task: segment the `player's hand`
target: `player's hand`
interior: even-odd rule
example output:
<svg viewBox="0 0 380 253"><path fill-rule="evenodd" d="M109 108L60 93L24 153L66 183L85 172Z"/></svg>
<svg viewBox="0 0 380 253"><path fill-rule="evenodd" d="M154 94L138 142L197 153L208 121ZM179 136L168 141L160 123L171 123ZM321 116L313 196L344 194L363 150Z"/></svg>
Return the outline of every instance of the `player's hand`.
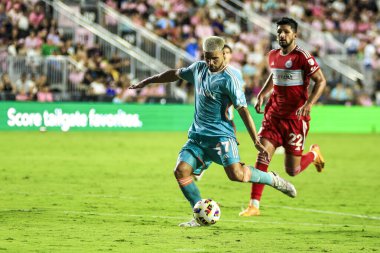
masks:
<svg viewBox="0 0 380 253"><path fill-rule="evenodd" d="M266 157L269 161L270 159L271 158L269 153L266 149L261 143L262 142L256 141L255 143L255 147L260 153L264 154L265 158Z"/></svg>
<svg viewBox="0 0 380 253"><path fill-rule="evenodd" d="M265 112L260 108L262 108L263 100L264 100L262 96L259 95L257 98L257 100L254 106L257 113L261 114Z"/></svg>
<svg viewBox="0 0 380 253"><path fill-rule="evenodd" d="M145 80L142 81L135 84L131 84L128 88L129 89L140 89L144 87L148 84Z"/></svg>
<svg viewBox="0 0 380 253"><path fill-rule="evenodd" d="M296 114L298 118L299 121L302 116L309 116L311 111L311 107L312 105L310 103L306 102L305 104L296 111Z"/></svg>

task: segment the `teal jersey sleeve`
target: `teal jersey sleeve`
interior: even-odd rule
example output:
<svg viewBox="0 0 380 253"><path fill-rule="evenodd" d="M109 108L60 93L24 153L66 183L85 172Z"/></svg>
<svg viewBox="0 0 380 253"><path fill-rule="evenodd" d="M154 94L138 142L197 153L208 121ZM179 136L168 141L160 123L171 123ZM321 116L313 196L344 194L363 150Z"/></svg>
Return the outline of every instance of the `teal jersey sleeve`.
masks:
<svg viewBox="0 0 380 253"><path fill-rule="evenodd" d="M194 84L195 82L195 78L196 74L198 71L199 62L194 62L194 63L187 67L183 68L181 68L179 72L179 76L180 78L185 80L189 82L190 83Z"/></svg>
<svg viewBox="0 0 380 253"><path fill-rule="evenodd" d="M226 74L229 76L228 81L226 84L226 91L233 105L237 110L241 108L242 107L247 107L247 104L244 92L243 91L243 85L242 80L237 73L233 73L234 69L230 68L229 68L227 69L226 70Z"/></svg>
<svg viewBox="0 0 380 253"><path fill-rule="evenodd" d="M231 73L232 71L238 78L242 85L242 87L245 87L246 84L244 80L243 75L240 69L237 68L230 65L231 66L227 66L231 69Z"/></svg>

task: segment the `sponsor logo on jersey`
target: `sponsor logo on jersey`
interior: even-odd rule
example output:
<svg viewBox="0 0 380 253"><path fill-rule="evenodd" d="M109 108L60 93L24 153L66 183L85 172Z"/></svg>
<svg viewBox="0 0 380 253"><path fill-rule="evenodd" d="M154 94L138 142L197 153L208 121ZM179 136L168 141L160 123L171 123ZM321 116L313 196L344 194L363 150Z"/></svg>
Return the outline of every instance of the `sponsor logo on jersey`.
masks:
<svg viewBox="0 0 380 253"><path fill-rule="evenodd" d="M207 97L215 100L216 98L214 94L210 91L202 88L203 87L199 87L197 90L199 95Z"/></svg>
<svg viewBox="0 0 380 253"><path fill-rule="evenodd" d="M287 68L291 68L293 65L293 63L290 58L287 62L286 60L285 67Z"/></svg>
<svg viewBox="0 0 380 253"><path fill-rule="evenodd" d="M276 75L275 78L277 79L288 80L292 80L293 78L292 74L290 73L280 73Z"/></svg>
<svg viewBox="0 0 380 253"><path fill-rule="evenodd" d="M296 70L278 69L272 69L273 77L273 81L275 85L284 86L288 86L303 85L303 72L300 70Z"/></svg>

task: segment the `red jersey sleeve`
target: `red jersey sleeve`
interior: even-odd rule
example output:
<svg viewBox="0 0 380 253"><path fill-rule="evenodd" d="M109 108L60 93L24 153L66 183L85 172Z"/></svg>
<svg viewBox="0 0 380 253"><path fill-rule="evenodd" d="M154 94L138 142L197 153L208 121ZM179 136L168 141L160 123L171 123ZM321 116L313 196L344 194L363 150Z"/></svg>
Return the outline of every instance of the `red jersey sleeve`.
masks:
<svg viewBox="0 0 380 253"><path fill-rule="evenodd" d="M302 62L303 70L306 76L310 76L313 74L320 68L316 60L315 59L309 52L302 50L302 58L301 56Z"/></svg>

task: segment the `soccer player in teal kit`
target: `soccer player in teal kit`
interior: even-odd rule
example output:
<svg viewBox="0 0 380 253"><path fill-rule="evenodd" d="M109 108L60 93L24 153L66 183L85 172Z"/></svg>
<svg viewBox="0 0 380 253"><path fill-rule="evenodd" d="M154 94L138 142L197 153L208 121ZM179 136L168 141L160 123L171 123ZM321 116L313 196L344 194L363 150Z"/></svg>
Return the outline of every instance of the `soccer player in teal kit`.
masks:
<svg viewBox="0 0 380 253"><path fill-rule="evenodd" d="M253 120L248 110L241 82L236 76L236 70L227 66L223 52L224 41L221 37L212 36L205 39L203 43L204 61L198 61L185 68L173 69L145 79L134 85L130 86L131 89L142 88L151 83L166 83L175 81L181 78L195 85L195 110L194 119L188 133L188 140L180 151L174 173L182 192L192 207L202 198L196 185L193 181L193 174L198 175L213 162L223 166L228 177L231 181L246 182L252 182L269 185L291 197L296 197L296 190L292 184L283 179L273 172L263 172L251 166L246 165L240 161L234 128L232 123L228 116L228 108L232 104L238 112L244 123L257 150L265 155L268 155L263 145L259 142ZM193 219L178 225L185 227L195 227L200 225Z"/></svg>

